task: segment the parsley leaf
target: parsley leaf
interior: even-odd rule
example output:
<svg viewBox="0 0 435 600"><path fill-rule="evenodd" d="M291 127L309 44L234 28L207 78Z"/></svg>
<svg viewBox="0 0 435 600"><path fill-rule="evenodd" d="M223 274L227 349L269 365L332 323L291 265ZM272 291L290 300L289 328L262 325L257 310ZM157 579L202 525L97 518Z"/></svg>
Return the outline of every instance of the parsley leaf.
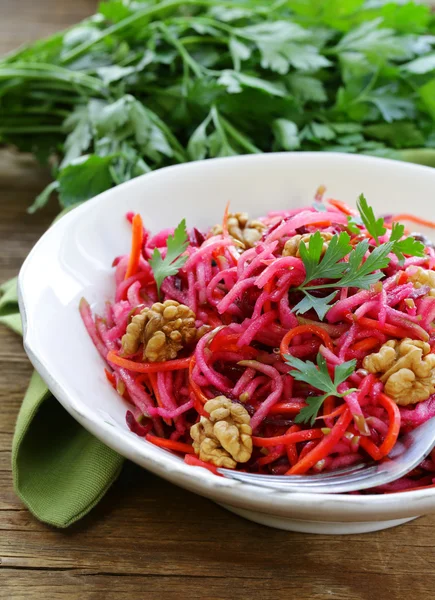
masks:
<svg viewBox="0 0 435 600"><path fill-rule="evenodd" d="M371 56L377 55L386 58L394 58L406 56L404 49L400 41L392 29L379 27L382 22L382 17L371 21L367 21L351 31L342 38L335 48L342 52L359 52Z"/></svg>
<svg viewBox="0 0 435 600"><path fill-rule="evenodd" d="M378 270L388 267L389 261L388 254L392 251L393 245L392 243L383 244L377 247L363 260L369 248L369 242L365 240L359 243L349 255L348 268L342 279L336 285L340 287L356 287L364 289L369 289L371 285L377 282L383 277L383 273Z"/></svg>
<svg viewBox="0 0 435 600"><path fill-rule="evenodd" d="M222 72L218 80L218 83L226 88L228 93L234 94L241 93L244 88L250 88L262 91L272 96L282 97L286 95L285 90L280 84L274 84L266 80L241 73L240 72L227 69Z"/></svg>
<svg viewBox="0 0 435 600"><path fill-rule="evenodd" d="M330 308L331 308L330 303L337 295L337 291L332 292L332 293L325 297L315 297L311 294L308 291L304 290L304 297L298 304L294 306L293 311L297 314L304 314L313 308L321 321L323 319Z"/></svg>
<svg viewBox="0 0 435 600"><path fill-rule="evenodd" d="M110 169L110 165L112 160L111 156L102 157L95 155L87 155L76 159L61 170L58 178L60 193L60 201L63 207L67 207L77 203L85 201L112 187L113 183Z"/></svg>
<svg viewBox="0 0 435 600"><path fill-rule="evenodd" d="M403 255L424 257L424 244L412 237L402 239L406 228L400 223L393 223L390 239L388 244L383 244L389 248L387 254L392 251L397 257L402 265L406 256ZM358 208L361 216L361 220L378 245L379 245L379 237L386 233L386 229L384 225L384 220L381 218L376 219L372 207L369 206L363 194L361 194L357 203ZM347 223L350 224L349 218ZM371 256L376 253L374 251ZM354 226L351 223L350 227Z"/></svg>
<svg viewBox="0 0 435 600"><path fill-rule="evenodd" d="M366 96L365 100L375 106L381 114L384 120L388 123L395 121L401 120L407 117L413 118L414 114L414 104L412 100L408 98L402 98L398 96L398 92L397 87L385 86Z"/></svg>
<svg viewBox="0 0 435 600"><path fill-rule="evenodd" d="M322 81L311 76L297 73L293 73L288 76L287 81L292 93L302 101L310 101L319 103L327 101L327 95Z"/></svg>
<svg viewBox="0 0 435 600"><path fill-rule="evenodd" d="M382 269L388 266L390 253L396 254L399 264L403 264L405 256L424 256L424 245L412 237L402 239L405 229L403 224L393 223L390 239L387 243L379 244L379 237L387 232L382 218L376 219L373 209L369 206L365 197L361 194L357 203L361 217L348 216L348 228L352 233L360 234L359 225L364 225L378 245L370 252L369 241L365 240L352 247L348 233L342 232L333 236L322 259L323 240L319 230L311 235L307 245L304 243L299 245L299 252L305 268L306 276L304 282L294 290L303 292L304 298L292 309L298 314L303 314L312 309L322 321L330 307L330 303L336 296L336 291L325 297L312 296L311 291L332 288L354 287L368 289L383 277ZM337 281L327 282L317 282L324 279L332 279ZM347 257L347 261L342 260Z"/></svg>
<svg viewBox="0 0 435 600"><path fill-rule="evenodd" d="M261 67L282 74L289 73L290 66L303 72L315 70L332 65L331 61L321 54L318 47L307 42L311 37L310 32L299 25L286 20L260 23L235 30L237 35L253 41L261 54Z"/></svg>
<svg viewBox="0 0 435 600"><path fill-rule="evenodd" d="M48 184L44 189L35 199L33 203L27 210L28 214L32 214L37 211L44 207L48 202L52 193L57 190L59 186L59 182L55 180Z"/></svg>
<svg viewBox="0 0 435 600"><path fill-rule="evenodd" d="M308 247L304 244L299 245L299 251L306 270L306 277L303 283L293 291L302 291L306 297L292 309L299 314L303 314L311 309L315 310L320 320L323 319L330 307L329 303L335 298L336 292L324 298L313 297L310 291L315 290L332 288L355 287L367 289L383 277L382 269L388 265L389 261L388 254L393 251L395 242L390 242L379 246L366 256L369 249L369 242L365 240L352 249L349 235L345 232L333 236L322 259L321 255L323 244L323 240L319 232L315 232L309 239ZM315 280L332 279L337 281L315 283ZM348 255L348 261L342 261Z"/></svg>
<svg viewBox="0 0 435 600"><path fill-rule="evenodd" d="M378 245L379 243L379 237L386 233L386 229L384 226L384 222L383 218L376 219L374 213L373 208L369 206L366 199L361 193L357 202L357 206L361 216L362 221L367 230L372 236L375 240Z"/></svg>
<svg viewBox="0 0 435 600"><path fill-rule="evenodd" d="M300 141L298 135L298 129L296 124L289 120L280 118L273 121L272 128L278 149L291 150L297 150L300 146Z"/></svg>
<svg viewBox="0 0 435 600"><path fill-rule="evenodd" d="M368 125L364 130L365 135L388 144L390 146L397 149L404 148L414 148L423 146L425 142L424 137L415 123L404 121L399 122L378 124L376 125Z"/></svg>
<svg viewBox="0 0 435 600"><path fill-rule="evenodd" d="M235 70L239 71L241 67L241 63L249 59L251 55L251 50L248 46L238 39L232 36L229 43L229 47Z"/></svg>
<svg viewBox="0 0 435 600"><path fill-rule="evenodd" d="M424 244L421 242L416 240L412 237L408 237L395 243L392 250L399 260L399 264L403 264L405 259L404 255L422 257L424 256Z"/></svg>
<svg viewBox="0 0 435 600"><path fill-rule="evenodd" d="M188 236L186 228L186 222L184 218L176 228L173 235L169 235L167 239L167 250L165 259L156 247L149 262L152 268L156 284L159 297L161 285L163 281L166 277L176 275L181 267L186 263L188 256L182 256L188 246Z"/></svg>
<svg viewBox="0 0 435 600"><path fill-rule="evenodd" d="M402 66L403 70L416 74L424 74L435 70L435 53L422 57L418 58Z"/></svg>
<svg viewBox="0 0 435 600"><path fill-rule="evenodd" d="M313 280L323 278L333 279L341 276L347 268L347 264L343 262L339 262L351 251L350 239L349 235L345 232L333 236L321 261L320 259L323 246L323 238L318 230L310 237L308 247L302 243L298 248L306 270L306 277L302 286Z"/></svg>
<svg viewBox="0 0 435 600"><path fill-rule="evenodd" d="M295 420L296 423L308 423L313 424L324 401L327 397L331 396L342 398L356 390L352 388L342 393L338 392L338 386L342 383L354 372L357 362L355 359L343 363L335 367L334 372L334 379L331 379L324 357L318 352L317 359L317 365L310 361L304 361L290 355L284 355L285 362L294 369L291 373L294 379L308 384L317 390L324 392L324 394L319 396L307 397L307 406L301 409Z"/></svg>
<svg viewBox="0 0 435 600"><path fill-rule="evenodd" d="M404 255L422 257L424 254L425 247L423 243L412 237L401 239L403 237L405 229L404 225L399 223L393 223L390 240L393 244L392 252L395 253L399 261L399 264L403 264L405 257Z"/></svg>

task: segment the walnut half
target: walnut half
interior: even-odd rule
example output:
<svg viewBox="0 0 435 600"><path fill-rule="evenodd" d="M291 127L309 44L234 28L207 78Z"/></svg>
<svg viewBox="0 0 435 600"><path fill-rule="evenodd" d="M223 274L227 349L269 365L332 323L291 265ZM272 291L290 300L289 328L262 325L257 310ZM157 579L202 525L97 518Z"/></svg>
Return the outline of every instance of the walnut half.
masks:
<svg viewBox="0 0 435 600"><path fill-rule="evenodd" d="M203 408L210 414L209 418L202 416L199 422L191 427L190 434L193 440L193 448L200 459L220 467L235 468L237 464L247 462L252 454L252 430L250 426L250 417L247 411L242 405L232 402L224 396L219 396L208 401Z"/></svg>
<svg viewBox="0 0 435 600"><path fill-rule="evenodd" d="M300 253L299 249L301 244L303 243L308 246L310 238L312 234L305 234L301 235L296 235L291 238L287 240L284 246L282 254L284 256L289 256L300 257ZM328 247L329 243L333 236L333 234L329 232L319 232L323 240L323 244L321 254L323 257Z"/></svg>
<svg viewBox="0 0 435 600"><path fill-rule="evenodd" d="M249 220L247 213L230 213L228 216L228 232L231 237L238 242L238 246L244 249L253 247L262 237L265 226L261 221L255 220ZM222 225L218 224L213 227L210 232L213 235L223 234Z"/></svg>
<svg viewBox="0 0 435 600"><path fill-rule="evenodd" d="M195 314L190 308L173 300L167 300L163 303L155 303L149 308L145 308L138 314L133 317L122 339L122 350L125 355L135 354L142 342L144 347L143 352L143 359L152 362L160 362L176 358L178 352L185 346L196 340L200 332L195 326Z"/></svg>
<svg viewBox="0 0 435 600"><path fill-rule="evenodd" d="M422 341L406 338L400 341L391 340L383 345L377 353L370 354L364 358L363 366L368 372L381 374L380 380L385 384L385 393L391 397L398 405L404 406L417 403L427 399L435 392L435 354L431 353L429 344Z"/></svg>

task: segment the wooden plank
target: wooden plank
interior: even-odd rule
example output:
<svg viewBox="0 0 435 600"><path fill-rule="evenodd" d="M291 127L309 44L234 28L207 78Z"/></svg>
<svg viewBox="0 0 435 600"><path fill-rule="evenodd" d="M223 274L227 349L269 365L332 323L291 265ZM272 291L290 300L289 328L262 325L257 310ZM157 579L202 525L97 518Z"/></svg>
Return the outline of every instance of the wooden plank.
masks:
<svg viewBox="0 0 435 600"><path fill-rule="evenodd" d="M0 41L0 55L13 50L26 43L51 35L57 31L68 27L72 25L93 13L97 4L97 0L76 0L70 2L51 0L2 0L1 4Z"/></svg>
<svg viewBox="0 0 435 600"><path fill-rule="evenodd" d="M345 537L312 536L269 529L238 518L209 501L176 487L128 463L119 479L99 505L79 523L62 532L39 523L23 506L13 491L10 463L10 448L15 421L31 372L18 336L0 327L0 600L50 599L129 600L133 598L224 600L269 599L328 600L401 600L405 598L432 599L435 586L435 517L426 517L399 528L371 534ZM57 210L55 206L33 216L27 214L26 209L49 179L49 173L28 157L19 157L0 150L0 282L15 275L29 250L50 223ZM28 40L47 35L93 13L95 0L76 0L69 2L57 0L2 0L0 27L0 54Z"/></svg>
<svg viewBox="0 0 435 600"><path fill-rule="evenodd" d="M305 600L321 600L325 598L334 598L334 600L367 600L387 597L391 600L398 600L402 598L400 590L407 590L410 582L400 575L395 575L393 586L388 587L381 576L373 577L367 586L362 587L356 583L351 585L343 572L331 573L329 580L322 583L301 577L281 578L253 579L249 576L254 570L248 566L245 570L245 576L238 578L227 577L224 573L211 574L199 580L195 577L151 576L115 574L110 575L95 573L83 574L80 570L72 571L53 571L20 572L18 579L12 571L5 570L6 576L10 574L8 584L3 593L9 593L14 600L27 600L34 597L55 599L73 598L78 589L82 598L112 600L130 600L134 598L177 600L184 598L191 600L245 600L249 598L260 598L264 600L274 600L278 598ZM430 589L428 584L420 582L413 577L414 591L418 593Z"/></svg>

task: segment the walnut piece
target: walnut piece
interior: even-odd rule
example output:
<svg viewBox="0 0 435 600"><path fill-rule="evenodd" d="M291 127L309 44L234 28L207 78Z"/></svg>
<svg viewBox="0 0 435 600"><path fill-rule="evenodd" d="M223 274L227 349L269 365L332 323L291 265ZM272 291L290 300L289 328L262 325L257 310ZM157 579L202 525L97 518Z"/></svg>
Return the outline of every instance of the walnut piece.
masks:
<svg viewBox="0 0 435 600"><path fill-rule="evenodd" d="M223 395L210 400L205 404L204 409L210 414L209 418L201 416L200 421L191 427L190 434L193 440L193 448L201 460L211 463L219 467L235 468L237 463L244 463L250 459L252 452L252 430L250 426L250 417L247 411L242 405L232 402Z"/></svg>
<svg viewBox="0 0 435 600"><path fill-rule="evenodd" d="M302 242L308 247L309 241L312 234L304 234L302 235L296 235L286 241L283 250L282 255L287 256L300 257L299 249ZM333 234L329 232L319 232L323 240L323 244L321 254L323 257L328 247L329 243L333 236Z"/></svg>
<svg viewBox="0 0 435 600"><path fill-rule="evenodd" d="M363 362L363 366L368 372L382 374L380 379L385 385L385 393L391 397L398 405L404 406L417 403L427 399L435 392L435 354L431 353L429 344L422 341L406 338L400 341L391 340L383 345L378 352L366 356Z"/></svg>
<svg viewBox="0 0 435 600"><path fill-rule="evenodd" d="M144 347L143 352L143 359L152 362L160 362L175 359L179 351L185 346L198 339L198 335L203 332L195 327L195 314L190 308L173 300L167 300L163 303L157 302L150 307L145 308L131 320L122 339L122 350L125 355L135 354L142 342Z"/></svg>
<svg viewBox="0 0 435 600"><path fill-rule="evenodd" d="M249 220L247 213L230 213L228 216L228 233L237 243L240 248L245 249L253 247L261 238L266 225L259 220ZM213 227L210 232L213 235L223 234L222 225L218 224Z"/></svg>
<svg viewBox="0 0 435 600"><path fill-rule="evenodd" d="M408 276L408 280L413 283L414 283L414 287L419 288L423 286L428 286L431 288L429 294L431 296L435 296L435 271L424 269L421 267L409 267L406 272Z"/></svg>

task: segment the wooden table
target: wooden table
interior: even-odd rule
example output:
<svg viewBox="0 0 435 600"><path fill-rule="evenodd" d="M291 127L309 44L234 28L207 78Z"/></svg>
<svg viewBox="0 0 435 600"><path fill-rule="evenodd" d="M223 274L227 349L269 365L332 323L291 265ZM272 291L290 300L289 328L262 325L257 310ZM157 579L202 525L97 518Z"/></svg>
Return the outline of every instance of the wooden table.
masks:
<svg viewBox="0 0 435 600"><path fill-rule="evenodd" d="M127 464L121 476L96 509L79 523L65 531L59 531L37 522L14 496L10 465L10 449L15 420L31 371L19 339L11 332L0 329L0 598L5 600L40 599L128 600L147 598L167 600L190 599L260 600L275 599L322 600L377 600L432 599L435 586L435 517L425 517L401 527L372 534L334 537L304 535L265 528L232 515L209 501L175 487L132 464ZM26 208L48 179L48 174L29 160L0 153L0 282L14 275L31 247L53 218L57 207L32 216L26 215ZM0 54L27 40L45 35L75 22L93 11L95 0L0 0Z"/></svg>

